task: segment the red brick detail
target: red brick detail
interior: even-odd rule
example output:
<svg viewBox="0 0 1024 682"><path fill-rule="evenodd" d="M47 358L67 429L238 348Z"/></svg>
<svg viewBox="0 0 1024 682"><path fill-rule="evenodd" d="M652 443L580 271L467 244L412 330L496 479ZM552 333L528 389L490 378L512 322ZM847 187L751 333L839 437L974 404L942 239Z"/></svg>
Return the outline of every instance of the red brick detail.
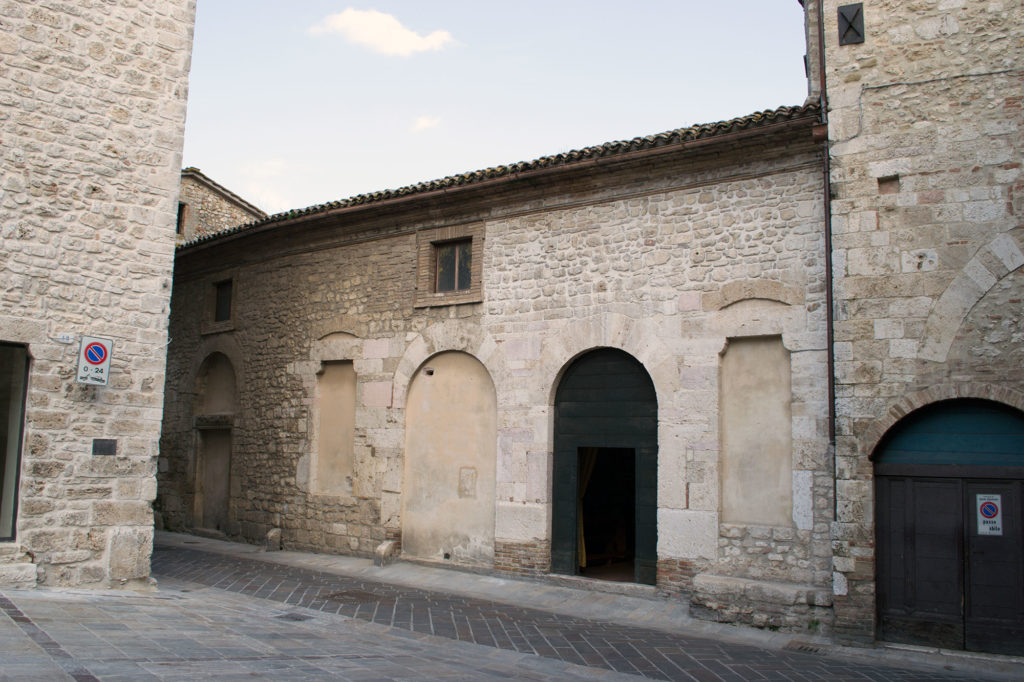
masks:
<svg viewBox="0 0 1024 682"><path fill-rule="evenodd" d="M496 542L495 549L494 567L497 572L524 575L536 575L550 573L550 543L544 539L526 543Z"/></svg>
<svg viewBox="0 0 1024 682"><path fill-rule="evenodd" d="M674 559L659 559L657 566L657 573L656 582L659 589L670 595L690 594L692 590L692 579L699 572L693 561Z"/></svg>

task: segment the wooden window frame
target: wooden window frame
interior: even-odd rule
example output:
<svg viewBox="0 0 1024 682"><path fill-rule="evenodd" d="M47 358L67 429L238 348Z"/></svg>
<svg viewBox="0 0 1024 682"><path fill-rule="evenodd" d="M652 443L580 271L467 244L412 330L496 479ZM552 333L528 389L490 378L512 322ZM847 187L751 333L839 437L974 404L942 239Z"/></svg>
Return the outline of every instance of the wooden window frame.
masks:
<svg viewBox="0 0 1024 682"><path fill-rule="evenodd" d="M483 301L482 278L482 269L484 238L484 223L470 224L420 230L417 234L417 270L415 307L421 308L426 307L454 305L470 303L479 303ZM438 248L451 244L470 241L470 280L467 288L438 292L437 269Z"/></svg>

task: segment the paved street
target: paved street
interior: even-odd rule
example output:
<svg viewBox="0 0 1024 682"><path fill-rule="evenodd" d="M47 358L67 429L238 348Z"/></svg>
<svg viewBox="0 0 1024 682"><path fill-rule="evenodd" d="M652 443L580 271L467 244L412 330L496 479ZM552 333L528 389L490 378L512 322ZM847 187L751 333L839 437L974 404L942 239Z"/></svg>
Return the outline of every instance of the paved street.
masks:
<svg viewBox="0 0 1024 682"><path fill-rule="evenodd" d="M863 651L834 647L815 639L691 621L682 606L641 596L595 594L570 587L476 575L402 563L379 569L366 560L289 552L262 553L256 547L172 534L159 534L152 567L160 588L151 592L64 590L0 591L0 679L147 680L222 679L471 680L494 679L571 680L575 679L764 680L909 680L1020 679L1024 665L1013 659L895 649Z"/></svg>

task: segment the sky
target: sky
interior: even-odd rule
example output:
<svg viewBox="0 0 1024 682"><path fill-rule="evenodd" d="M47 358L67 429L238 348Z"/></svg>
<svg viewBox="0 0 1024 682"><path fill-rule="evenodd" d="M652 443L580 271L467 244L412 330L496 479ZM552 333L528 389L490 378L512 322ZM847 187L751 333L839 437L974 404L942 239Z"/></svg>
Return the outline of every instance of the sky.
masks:
<svg viewBox="0 0 1024 682"><path fill-rule="evenodd" d="M510 3L484 0L376 0L357 5L341 0L198 0L183 161L269 213L274 213L591 146L803 103L806 98L802 9L798 0L522 0Z"/></svg>

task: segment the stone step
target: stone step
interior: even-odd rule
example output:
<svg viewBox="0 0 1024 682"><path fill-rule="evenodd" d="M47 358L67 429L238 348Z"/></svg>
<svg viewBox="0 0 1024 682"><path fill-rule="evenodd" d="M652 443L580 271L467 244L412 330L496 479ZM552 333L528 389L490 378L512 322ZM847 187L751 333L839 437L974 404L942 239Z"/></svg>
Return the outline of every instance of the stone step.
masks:
<svg viewBox="0 0 1024 682"><path fill-rule="evenodd" d="M24 589L34 588L37 583L37 573L35 564L8 564L0 565L0 586L11 588Z"/></svg>
<svg viewBox="0 0 1024 682"><path fill-rule="evenodd" d="M36 586L36 567L30 560L19 544L0 544L0 587L17 588L31 588Z"/></svg>

